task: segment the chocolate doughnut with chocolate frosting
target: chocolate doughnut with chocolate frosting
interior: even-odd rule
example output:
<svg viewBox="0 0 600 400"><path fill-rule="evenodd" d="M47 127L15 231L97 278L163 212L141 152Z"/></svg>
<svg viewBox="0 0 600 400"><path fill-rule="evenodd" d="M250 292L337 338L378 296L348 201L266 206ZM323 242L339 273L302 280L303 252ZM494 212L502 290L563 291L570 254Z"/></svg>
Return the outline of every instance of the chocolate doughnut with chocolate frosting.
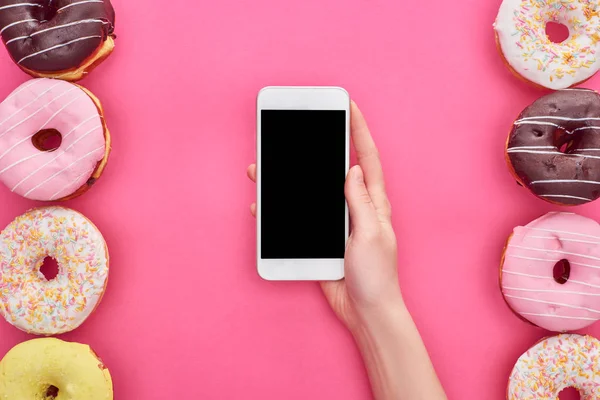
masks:
<svg viewBox="0 0 600 400"><path fill-rule="evenodd" d="M109 0L0 0L0 33L10 55L17 65L32 76L41 77L59 78L73 81L81 78L90 71L111 53L114 47L114 34L115 12Z"/></svg>
<svg viewBox="0 0 600 400"><path fill-rule="evenodd" d="M600 198L600 94L591 90L578 88L561 90L540 98L524 110L515 122L507 141L506 156L509 167L520 184L528 189L535 195L552 203L564 205L580 205Z"/></svg>

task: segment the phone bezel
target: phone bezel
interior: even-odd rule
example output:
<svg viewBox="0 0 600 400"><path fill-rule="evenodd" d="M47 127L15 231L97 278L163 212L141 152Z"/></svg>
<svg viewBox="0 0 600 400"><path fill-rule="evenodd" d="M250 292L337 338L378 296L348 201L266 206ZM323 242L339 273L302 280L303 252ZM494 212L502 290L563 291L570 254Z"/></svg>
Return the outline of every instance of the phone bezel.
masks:
<svg viewBox="0 0 600 400"><path fill-rule="evenodd" d="M344 278L344 259L261 259L261 110L266 109L295 110L346 110L346 130L345 169L347 175L349 167L350 131L350 98L347 91L339 87L264 87L257 95L257 133L256 138L257 166L257 207L256 211L257 225L257 267L259 275L266 280L315 280L319 281L338 280ZM347 242L349 232L349 226L348 207L346 202L345 209L345 238Z"/></svg>

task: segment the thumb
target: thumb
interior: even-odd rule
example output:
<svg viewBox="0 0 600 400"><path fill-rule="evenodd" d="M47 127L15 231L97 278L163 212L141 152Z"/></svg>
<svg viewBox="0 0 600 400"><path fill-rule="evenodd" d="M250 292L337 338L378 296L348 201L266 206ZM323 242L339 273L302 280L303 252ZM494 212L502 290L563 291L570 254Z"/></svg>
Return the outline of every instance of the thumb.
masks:
<svg viewBox="0 0 600 400"><path fill-rule="evenodd" d="M356 165L349 170L345 185L345 195L347 200L354 232L357 230L370 232L377 230L377 215L370 195L365 185L363 172L360 166Z"/></svg>

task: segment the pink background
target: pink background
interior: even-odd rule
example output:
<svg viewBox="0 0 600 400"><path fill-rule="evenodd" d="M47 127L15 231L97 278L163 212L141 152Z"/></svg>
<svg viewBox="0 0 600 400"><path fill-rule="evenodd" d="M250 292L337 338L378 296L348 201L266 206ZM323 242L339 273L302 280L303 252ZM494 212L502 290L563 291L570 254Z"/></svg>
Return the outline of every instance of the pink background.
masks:
<svg viewBox="0 0 600 400"><path fill-rule="evenodd" d="M411 2L392 0L302 0L138 1L113 0L117 13L117 47L114 54L82 83L102 99L113 138L113 151L105 174L89 194L65 204L86 214L103 231L111 253L111 277L106 296L97 311L81 328L61 338L91 344L104 359L114 378L116 399L369 399L370 393L362 362L350 336L334 317L315 283L267 283L255 273L255 223L248 209L256 190L245 176L245 167L254 160L255 95L265 85L339 85L346 88L365 113L382 155L400 248L400 278L403 291L450 399L503 399L509 373L518 356L546 333L519 320L505 306L498 287L498 266L504 241L514 225L526 223L552 208L517 186L506 169L502 151L512 121L524 107L543 94L512 77L496 52L492 26L500 1L463 0L459 7L452 1ZM25 200L0 187L0 228L37 203ZM28 78L0 50L0 99ZM0 355L29 337L0 320ZM575 209L578 213L600 219L600 202ZM600 79L592 79L585 86L600 90ZM600 324L586 331L600 336Z"/></svg>

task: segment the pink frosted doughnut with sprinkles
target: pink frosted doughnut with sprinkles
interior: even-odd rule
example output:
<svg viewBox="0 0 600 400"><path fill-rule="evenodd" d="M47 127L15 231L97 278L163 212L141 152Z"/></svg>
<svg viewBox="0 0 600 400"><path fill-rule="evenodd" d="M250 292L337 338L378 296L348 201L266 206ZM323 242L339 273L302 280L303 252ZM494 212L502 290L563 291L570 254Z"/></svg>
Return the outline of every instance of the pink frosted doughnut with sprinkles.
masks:
<svg viewBox="0 0 600 400"><path fill-rule="evenodd" d="M30 80L21 85L0 104L0 180L13 192L30 199L44 201L57 201L71 199L84 193L98 180L105 168L110 150L110 135L104 121L102 108L98 100L87 90L77 85L60 80L42 78Z"/></svg>
<svg viewBox="0 0 600 400"><path fill-rule="evenodd" d="M500 286L506 302L513 311L536 326L555 332L575 331L588 326L600 319L600 226L596 221L573 213L551 212L522 227L515 227L507 243L503 256L500 273Z"/></svg>
<svg viewBox="0 0 600 400"><path fill-rule="evenodd" d="M9 323L26 332L41 335L55 335L71 331L81 325L97 307L104 293L108 279L109 259L107 247L100 231L83 215L73 210L61 207L52 206L34 209L18 217L0 233L0 313ZM50 281L39 271L46 257L55 258L59 268L57 276Z"/></svg>
<svg viewBox="0 0 600 400"><path fill-rule="evenodd" d="M531 0L504 0L501 5L494 25L498 48L507 65L516 75L533 84L554 90L567 88L583 82L592 77L600 68L600 5L597 1L583 0L547 0L543 1ZM546 26L549 21L565 25L569 30L569 37L561 43L553 43L546 34Z"/></svg>
<svg viewBox="0 0 600 400"><path fill-rule="evenodd" d="M519 358L510 375L507 391L507 400L553 400L559 398L559 393L564 389L571 387L577 389L582 400L595 400L600 398L600 341L590 336L584 336L573 334L563 334L548 338L537 343Z"/></svg>

